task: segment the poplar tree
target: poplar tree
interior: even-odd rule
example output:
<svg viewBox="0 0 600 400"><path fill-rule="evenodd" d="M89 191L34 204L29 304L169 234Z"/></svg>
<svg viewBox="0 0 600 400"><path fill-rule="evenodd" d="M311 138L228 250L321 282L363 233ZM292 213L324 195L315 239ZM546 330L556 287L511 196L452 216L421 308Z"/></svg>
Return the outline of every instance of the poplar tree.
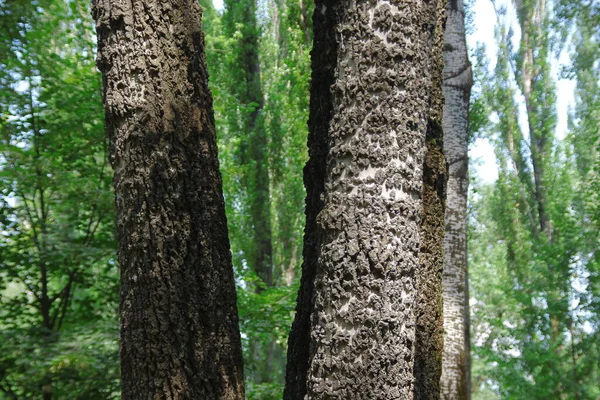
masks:
<svg viewBox="0 0 600 400"><path fill-rule="evenodd" d="M264 2L247 1L226 3L224 10L214 10L210 0L201 3L209 12L204 22L208 38L207 50L219 135L220 156L234 264L238 285L238 295L247 384L246 391L249 398L280 399L283 388L285 361L285 347L293 313L302 245L304 187L302 183L302 169L307 157L305 149L308 113L309 47L312 39L311 4L306 2L276 0ZM271 242L270 275L269 285L262 277L266 275L258 271L257 256L266 253L257 236ZM253 93L263 97L261 104L252 100L248 94L250 86ZM248 64L253 64L252 81L261 85L250 84ZM268 180L257 181L259 168ZM269 230L260 229L268 220ZM252 119L256 122L252 130L248 122ZM259 214L251 210L263 210Z"/></svg>
<svg viewBox="0 0 600 400"><path fill-rule="evenodd" d="M419 249L423 216L422 192L426 134L430 115L435 59L435 34L438 17L438 2L389 2L317 1L315 5L309 138L309 158L304 177L307 190L304 259L296 316L289 339L285 399L346 398L412 398L413 392L417 308L415 300L421 266ZM440 354L428 354L441 360Z"/></svg>
<svg viewBox="0 0 600 400"><path fill-rule="evenodd" d="M444 110L443 122L444 136L444 150L449 166L449 174L446 213L446 232L444 242L444 273L443 277L444 327L444 340L443 367L441 381L442 398L450 400L470 399L470 350L467 261L467 202L469 178L468 173L468 133L470 93L472 84L472 74L467 52L464 5L462 0L450 0L447 5L447 17L444 44L444 70L443 74Z"/></svg>
<svg viewBox="0 0 600 400"><path fill-rule="evenodd" d="M236 104L231 105L237 109L227 115L230 136L238 144L235 150L237 164L240 169L240 191L242 211L246 214L243 229L247 237L243 249L248 266L254 271L261 281L255 289L259 292L273 284L273 252L271 222L271 204L269 166L269 139L265 126L264 111L265 101L261 79L261 68L259 56L259 45L261 30L257 20L257 0L228 1L224 3L225 7L223 18L224 32L226 36L233 38L230 49L231 53L226 60L226 65L229 71L227 90L232 94Z"/></svg>
<svg viewBox="0 0 600 400"><path fill-rule="evenodd" d="M598 252L597 229L593 228L593 208L588 207L585 193L594 181L581 178L582 166L594 164L596 157L590 141L582 152L581 141L591 140L584 135L562 138L558 128L556 74L552 64L563 39L561 30L557 30L559 3L536 0L514 1L519 36L507 27L506 10L498 9L498 34L499 52L493 73L482 76L483 95L492 114L489 125L489 137L495 142L499 171L498 180L491 186L478 189L481 198L473 207L478 211L473 221L470 249L472 264L477 270L473 294L475 329L474 354L478 369L473 390L483 398L499 397L536 399L557 398L578 399L598 397L597 375L597 346L592 344L597 338L596 330L588 328L597 322L598 270ZM592 105L597 85L586 86L586 97ZM588 83L597 83L597 77Z"/></svg>
<svg viewBox="0 0 600 400"><path fill-rule="evenodd" d="M417 297L415 343L413 372L414 378L414 400L434 400L440 398L440 379L442 372L443 337L444 333L442 307L442 275L444 263L443 251L446 225L445 218L448 171L444 149L445 133L443 128L444 102L442 87L444 61L442 54L445 41L446 5L445 1L439 1L431 71L432 84L430 98L430 105L425 142L425 152L423 170L422 205L422 217L419 248L420 266L415 275Z"/></svg>

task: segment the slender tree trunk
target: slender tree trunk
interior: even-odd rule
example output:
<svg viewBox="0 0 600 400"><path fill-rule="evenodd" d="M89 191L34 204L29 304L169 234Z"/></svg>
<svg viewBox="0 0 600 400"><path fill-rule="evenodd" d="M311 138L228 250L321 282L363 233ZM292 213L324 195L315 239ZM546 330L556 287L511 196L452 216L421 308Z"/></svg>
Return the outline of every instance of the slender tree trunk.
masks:
<svg viewBox="0 0 600 400"><path fill-rule="evenodd" d="M472 74L467 52L464 21L464 8L462 0L450 0L447 7L447 17L444 50L445 61L443 91L445 102L443 118L444 140L444 150L449 166L449 175L446 212L446 233L444 241L444 263L443 286L444 328L445 332L441 386L442 399L453 400L461 400L470 398L470 361L467 263L466 218L468 186L468 119L470 94L472 83Z"/></svg>
<svg viewBox="0 0 600 400"><path fill-rule="evenodd" d="M446 1L438 1L438 19L435 34L434 61L432 71L432 86L430 102L430 111L427 128L425 156L423 170L422 207L422 215L420 246L420 258L421 268L416 276L417 288L417 306L414 372L414 400L435 400L440 398L440 379L442 368L443 334L442 295L443 247L444 243L446 188L448 177L448 170L443 151L443 139L442 120L444 99L442 93L442 79L443 63L442 50L444 42L445 12Z"/></svg>
<svg viewBox="0 0 600 400"><path fill-rule="evenodd" d="M111 162L114 169L121 278L121 362L123 399L244 399L242 359L234 282L217 153L211 94L208 90L200 7L195 0L174 0L157 2L96 0L92 6L98 34L98 66L103 74L107 132L111 146Z"/></svg>
<svg viewBox="0 0 600 400"><path fill-rule="evenodd" d="M300 9L300 22L304 35L307 45L310 45L312 38L311 30L310 27L308 7L307 4L308 0L298 0L298 4Z"/></svg>
<svg viewBox="0 0 600 400"><path fill-rule="evenodd" d="M259 30L256 19L256 0L246 0L247 6L243 8L243 23L248 24L248 28L243 30L242 42L239 50L241 54L245 76L246 94L239 100L244 104L250 105L254 108L245 121L244 132L239 133L246 136L242 145L246 147L243 151L248 153L249 158L245 160L251 167L247 176L249 196L249 208L255 246L253 253L253 259L249 262L258 275L267 286L273 286L273 275L270 190L268 140L267 132L260 114L264 106L264 98L261 85L261 75L259 55Z"/></svg>
<svg viewBox="0 0 600 400"><path fill-rule="evenodd" d="M40 275L39 279L41 290L38 298L39 304L39 310L42 318L42 322L41 326L44 345L44 350L50 350L51 344L53 340L54 326L52 319L52 300L49 294L49 282L47 256L48 256L47 245L47 220L43 181L43 175L40 164L41 150L41 140L42 136L39 124L39 118L34 98L34 85L30 75L27 79L29 86L29 108L31 113L30 124L33 134L34 159L36 180L31 207L37 220L30 218L31 225L34 233L34 239L38 252L38 264ZM42 396L44 400L51 400L53 396L52 389L53 380L52 373L49 369L45 374L42 380ZM22 201L27 202L25 195Z"/></svg>
<svg viewBox="0 0 600 400"><path fill-rule="evenodd" d="M522 45L520 49L521 63L520 76L516 76L520 84L525 102L530 140L530 160L532 165L535 188L534 196L538 212L539 230L550 243L551 239L551 228L549 219L546 209L547 198L544 168L547 156L548 133L546 128L549 124L544 119L549 116L544 114L544 108L551 105L540 104L544 100L535 98L536 82L541 81L541 76L545 71L535 64L545 61L538 53L539 60L535 60L535 51L542 52L544 48L544 41L542 33L545 15L545 0L533 0L524 4L523 0L513 0L519 17L519 22L522 34L521 41ZM537 95L547 95L539 90L548 85L543 83L537 83Z"/></svg>
<svg viewBox="0 0 600 400"><path fill-rule="evenodd" d="M296 316L289 341L285 399L408 399L413 397L413 372L416 308L415 303L416 287L415 274L420 273L419 248L422 207L421 199L425 138L430 105L432 56L437 15L437 1L390 2L382 1L319 0L315 3L311 99L308 142L310 159L305 169L305 182L307 190L303 272Z"/></svg>

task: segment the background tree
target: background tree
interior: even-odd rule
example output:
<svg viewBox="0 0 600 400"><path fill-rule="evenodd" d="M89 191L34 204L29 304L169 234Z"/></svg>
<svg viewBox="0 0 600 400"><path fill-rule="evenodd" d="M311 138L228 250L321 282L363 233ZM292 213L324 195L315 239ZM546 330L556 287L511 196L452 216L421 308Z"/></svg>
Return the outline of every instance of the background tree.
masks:
<svg viewBox="0 0 600 400"><path fill-rule="evenodd" d="M248 397L259 399L280 399L283 388L286 343L291 321L297 287L296 273L302 249L301 235L303 227L302 206L305 194L300 173L307 157L305 149L308 113L308 57L311 35L310 18L312 7L296 1L279 1L257 2L232 2L223 10L215 10L210 1L203 5L210 12L204 26L208 33L207 51L218 127L221 165L224 172L224 187L234 264L236 270ZM253 254L264 254L255 233L271 243L270 284L266 284L256 269ZM259 111L248 95L247 54L248 47L254 52L253 78L261 84L252 87L263 98ZM257 186L257 169L268 179ZM261 224L269 222L267 229L256 229L255 219ZM251 133L247 123L251 116L256 123ZM252 47L247 38L252 38Z"/></svg>
<svg viewBox="0 0 600 400"><path fill-rule="evenodd" d="M473 82L470 62L467 52L464 3L460 0L450 0L447 5L447 17L444 44L444 69L443 76L444 112L443 116L444 150L449 166L448 195L446 210L446 233L444 241L444 276L443 280L444 322L444 340L443 367L441 381L442 398L454 400L468 399L470 395L470 350L467 263L467 200L469 179L468 174L468 132L470 91Z"/></svg>
<svg viewBox="0 0 600 400"><path fill-rule="evenodd" d="M245 231L246 240L253 244L244 246L245 260L261 281L256 288L259 293L265 287L273 286L273 260L271 224L271 203L269 169L268 134L266 130L263 110L265 103L261 81L261 67L259 57L259 43L261 31L257 21L257 0L228 1L224 3L226 5L223 16L224 34L233 38L230 49L232 56L226 59L228 70L236 72L230 74L227 90L238 105L228 115L230 134L237 139L237 163L240 170L240 214L244 216L241 229Z"/></svg>
<svg viewBox="0 0 600 400"><path fill-rule="evenodd" d="M419 272L419 234L422 210L421 194L423 175L424 147L432 86L434 35L437 18L437 2L398 3L394 8L383 2L316 1L314 23L315 40L312 55L311 113L309 123L309 161L305 169L305 181L307 192L304 262L296 316L290 337L284 399L335 397L402 398L412 396L416 308L415 303L416 276Z"/></svg>
<svg viewBox="0 0 600 400"><path fill-rule="evenodd" d="M253 0L226 1L223 16L224 34L232 39L228 48L231 55L225 59L227 70L231 71L225 81L226 89L234 102L229 109L235 111L226 113L230 137L235 140L236 146L233 156L238 171L239 183L235 196L239 207L235 213L237 226L233 229L240 231L244 264L259 278L249 282L252 290L259 294L266 288L274 286L273 243L271 212L271 193L269 139L263 110L265 106L265 99L261 82L261 64L259 59L261 32L257 19L257 2ZM259 384L268 383L281 367L273 365L277 356L283 354L279 345L276 350L274 341L265 342L253 335L249 339L249 349L247 353L252 361L246 369L252 380Z"/></svg>
<svg viewBox="0 0 600 400"><path fill-rule="evenodd" d="M574 201L578 216L577 223L579 250L575 278L584 285L574 287L573 301L579 301L573 308L568 322L571 339L572 376L577 386L573 393L580 398L600 396L600 388L594 384L600 377L600 365L596 362L600 357L600 279L600 192L600 80L600 1L591 1L572 4L563 4L562 12L567 11L568 21L572 22L572 41L574 45L571 54L572 64L567 73L576 80L575 105L570 114L569 134L566 143L572 148L571 161L576 167Z"/></svg>
<svg viewBox="0 0 600 400"><path fill-rule="evenodd" d="M92 7L98 35L98 65L103 74L105 111L115 186L121 272L121 361L123 398L156 397L175 398L240 399L244 397L241 347L232 267L218 159L211 97L204 55L204 39L201 29L201 9L195 1L177 0L148 5L140 1L125 4L99 0Z"/></svg>
<svg viewBox="0 0 600 400"><path fill-rule="evenodd" d="M499 22L498 33L499 52L493 74L481 71L483 92L491 115L488 133L495 143L500 176L493 185L478 188L479 200L475 203L470 243L472 264L476 272L473 287L476 373L474 389L478 398L530 398L584 399L598 397L596 355L597 347L589 343L597 338L597 287L592 283L597 275L598 229L591 229L590 209L581 200L588 184L577 171L577 165L597 156L588 149L585 156L575 151L578 140L558 136L556 104L556 70L553 64L564 38L558 17L559 3L538 1L514 2L520 36L514 35L506 24L506 9L498 9ZM591 87L591 98L596 90Z"/></svg>

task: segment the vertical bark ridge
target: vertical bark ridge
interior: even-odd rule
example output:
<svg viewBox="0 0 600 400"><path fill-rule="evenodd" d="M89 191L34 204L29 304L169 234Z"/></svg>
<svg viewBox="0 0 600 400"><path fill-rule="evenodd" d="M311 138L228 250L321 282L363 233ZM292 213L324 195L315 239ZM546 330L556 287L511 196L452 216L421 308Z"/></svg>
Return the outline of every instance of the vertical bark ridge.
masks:
<svg viewBox="0 0 600 400"><path fill-rule="evenodd" d="M314 280L318 259L318 236L317 217L325 205L322 196L324 191L327 155L329 151L328 139L328 131L333 112L333 100L330 88L335 82L335 71L338 46L335 29L339 16L337 11L340 7L339 1L316 0L313 21L314 42L311 55L312 73L312 80L310 92L310 107L308 141L309 159L304 169L304 182L307 194L305 202L306 223L304 237L302 272L295 317L288 340L288 349L284 395L284 400L303 400L306 396L310 350L311 313L314 307ZM326 12L329 6L332 12Z"/></svg>
<svg viewBox="0 0 600 400"><path fill-rule="evenodd" d="M212 103L205 60L200 7L194 0L174 0L161 2L96 0L92 6L98 34L98 66L103 75L107 132L110 142L110 159L114 170L121 277L121 362L123 399L244 399L242 359L233 273L217 154Z"/></svg>
<svg viewBox="0 0 600 400"><path fill-rule="evenodd" d="M248 177L248 187L253 192L249 193L251 221L255 243L255 247L251 263L257 274L267 286L273 286L273 257L271 223L271 204L269 166L268 137L261 114L264 104L264 98L261 83L261 75L259 55L259 30L256 19L256 4L253 0L243 10L246 23L250 25L248 31L242 39L244 42L241 49L244 59L245 77L247 88L246 99L241 99L243 103L253 105L254 109L247 118L244 134L249 136L245 143L250 159L245 161L252 166Z"/></svg>
<svg viewBox="0 0 600 400"><path fill-rule="evenodd" d="M305 170L307 201L303 275L298 301L297 314L289 341L286 399L366 398L371 399L408 399L413 397L413 369L415 330L415 275L419 269L419 242L422 207L421 198L424 146L430 100L432 58L437 2L386 0L370 1L316 1L314 19L313 75L309 129L309 162Z"/></svg>
<svg viewBox="0 0 600 400"><path fill-rule="evenodd" d="M422 206L423 210L420 244L420 269L417 275L417 305L414 374L414 400L434 400L440 398L440 379L442 368L443 336L442 293L443 250L444 241L446 188L448 177L448 170L443 150L443 134L442 125L443 105L442 82L443 60L442 54L446 18L445 11L446 1L438 1L438 20L435 33L434 61L432 71L432 86L430 102L430 111L425 142L426 146L423 170Z"/></svg>
<svg viewBox="0 0 600 400"><path fill-rule="evenodd" d="M468 119L470 92L472 84L472 74L467 52L464 19L464 8L462 0L453 0L448 3L444 49L443 92L445 100L443 116L444 150L449 167L446 209L446 232L444 242L443 304L445 334L441 383L441 397L445 400L462 400L470 398L470 349L468 296L466 220L468 185Z"/></svg>

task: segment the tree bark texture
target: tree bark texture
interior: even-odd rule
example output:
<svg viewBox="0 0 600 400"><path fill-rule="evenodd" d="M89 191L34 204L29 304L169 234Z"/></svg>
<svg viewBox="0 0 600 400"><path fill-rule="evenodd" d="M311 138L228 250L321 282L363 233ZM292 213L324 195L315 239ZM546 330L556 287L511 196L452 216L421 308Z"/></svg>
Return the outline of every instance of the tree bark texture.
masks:
<svg viewBox="0 0 600 400"><path fill-rule="evenodd" d="M160 2L97 0L92 5L98 36L98 66L103 74L106 121L115 186L121 275L121 362L123 399L244 399L243 370L234 281L218 161L212 104L205 61L200 7L195 0L173 0Z"/></svg>
<svg viewBox="0 0 600 400"><path fill-rule="evenodd" d="M440 378L442 370L443 335L442 296L443 248L444 241L446 188L448 177L448 170L443 150L443 133L442 126L444 101L442 91L442 81L443 61L442 52L444 41L446 1L438 1L438 20L435 33L434 62L432 70L432 85L430 101L430 110L425 143L426 145L423 169L422 214L420 245L420 271L416 274L417 290L417 305L414 374L414 400L435 400L440 398Z"/></svg>
<svg viewBox="0 0 600 400"><path fill-rule="evenodd" d="M308 145L310 158L304 176L307 191L303 270L296 315L289 341L284 399L412 399L416 308L415 304L416 286L415 275L420 271L419 246L422 206L421 198L425 139L430 104L432 56L437 14L437 1L403 0L383 1L320 0L315 3L311 98Z"/></svg>
<svg viewBox="0 0 600 400"><path fill-rule="evenodd" d="M470 347L468 297L466 222L468 183L468 122L470 93L472 84L472 73L467 52L464 19L464 8L462 0L449 0L447 7L447 17L444 50L443 92L445 100L443 119L444 141L444 150L449 166L449 176L446 209L446 232L444 242L443 306L445 332L441 386L442 400L461 400L470 398Z"/></svg>

